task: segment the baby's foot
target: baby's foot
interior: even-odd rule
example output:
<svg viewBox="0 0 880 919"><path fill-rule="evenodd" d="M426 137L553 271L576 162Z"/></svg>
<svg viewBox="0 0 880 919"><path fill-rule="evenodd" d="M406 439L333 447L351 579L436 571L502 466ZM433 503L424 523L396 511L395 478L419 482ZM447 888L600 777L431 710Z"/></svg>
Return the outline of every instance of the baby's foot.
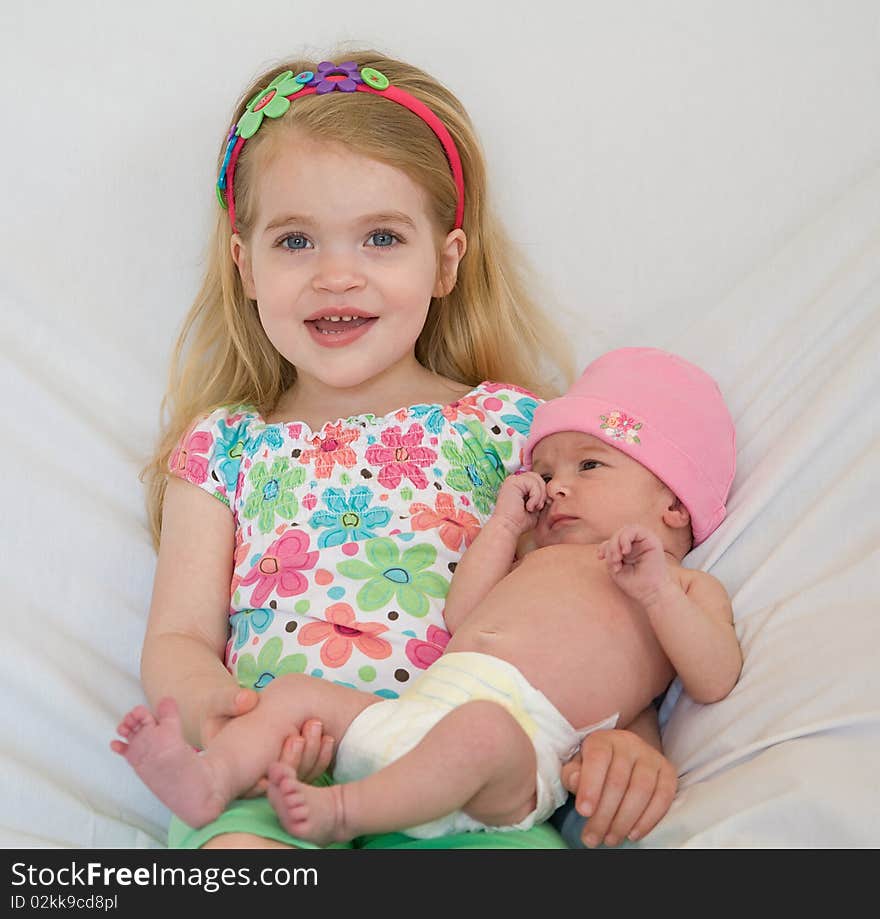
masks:
<svg viewBox="0 0 880 919"><path fill-rule="evenodd" d="M125 741L111 740L111 749L124 757L154 794L183 821L193 827L199 827L217 818L227 803L218 788L214 769L185 741L177 706L173 699L168 698L160 700L155 717L145 706L138 706L128 713L117 728L117 732Z"/></svg>
<svg viewBox="0 0 880 919"><path fill-rule="evenodd" d="M341 786L318 787L299 782L295 771L285 764L279 762L271 765L268 771L268 786L267 795L284 829L292 836L324 846L332 842L349 841L355 834L346 831L341 790Z"/></svg>

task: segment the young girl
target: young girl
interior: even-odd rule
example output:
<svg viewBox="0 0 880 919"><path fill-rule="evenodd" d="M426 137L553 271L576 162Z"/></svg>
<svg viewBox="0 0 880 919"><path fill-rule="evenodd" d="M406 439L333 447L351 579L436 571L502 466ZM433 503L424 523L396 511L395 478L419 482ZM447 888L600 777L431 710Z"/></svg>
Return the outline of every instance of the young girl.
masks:
<svg viewBox="0 0 880 919"><path fill-rule="evenodd" d="M219 158L218 215L205 282L183 327L164 404L170 418L149 469L150 515L160 552L142 660L142 682L151 706L165 695L177 698L188 742L202 746L229 720L258 704L257 692L282 673L302 673L389 698L439 656L448 638L441 614L453 569L491 511L500 482L516 467L545 374L564 366L549 328L525 292L510 245L487 207L485 169L474 131L458 100L424 72L371 51L341 63L292 61L260 76L241 98ZM675 788L649 713L637 723L646 741L629 732L602 732L565 778L600 837L614 844L636 825L643 814L665 813ZM264 797L237 801L216 821L196 831L175 820L168 835L171 847L257 847L306 845L285 834ZM286 759L308 780L329 764L333 741L313 723L299 736L292 725ZM433 841L432 846L561 847L556 831L544 825L520 833L464 835ZM400 835L359 842L377 847L420 845Z"/></svg>

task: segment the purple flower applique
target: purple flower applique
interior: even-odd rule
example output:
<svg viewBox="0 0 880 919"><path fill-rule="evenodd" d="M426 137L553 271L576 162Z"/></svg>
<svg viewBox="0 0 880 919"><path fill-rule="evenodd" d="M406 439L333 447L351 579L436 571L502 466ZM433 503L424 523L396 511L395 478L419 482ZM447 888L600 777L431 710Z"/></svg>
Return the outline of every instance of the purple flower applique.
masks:
<svg viewBox="0 0 880 919"><path fill-rule="evenodd" d="M319 64L315 75L309 85L316 87L316 94L320 95L337 90L345 92L355 92L358 85L364 82L360 75L359 68L355 62L346 62L338 65L332 62L324 62Z"/></svg>

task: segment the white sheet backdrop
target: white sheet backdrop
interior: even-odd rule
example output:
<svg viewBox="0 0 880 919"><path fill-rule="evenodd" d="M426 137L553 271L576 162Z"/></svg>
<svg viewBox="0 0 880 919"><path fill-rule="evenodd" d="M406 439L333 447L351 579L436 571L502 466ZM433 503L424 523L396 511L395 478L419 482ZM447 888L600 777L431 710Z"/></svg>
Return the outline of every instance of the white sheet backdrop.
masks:
<svg viewBox="0 0 880 919"><path fill-rule="evenodd" d="M112 3L24 3L0 7L0 74L7 104L1 152L0 291L6 525L0 537L3 645L0 781L2 846L161 846L167 814L106 749L120 712L140 699L137 665L154 564L136 475L153 439L170 345L195 288L213 201L213 161L232 103L245 82L266 63L299 49L327 52L343 40L376 47L416 62L444 80L467 104L487 150L498 205L535 269L581 364L612 346L654 345L678 351L714 372L738 424L739 466L728 521L691 559L719 576L731 591L747 662L740 683L725 702L704 708L683 697L667 707L664 744L681 773L681 792L669 815L643 846L876 846L880 840L880 745L878 435L880 424L880 13L872 0L705 0L445 3L256 0L245 9L239 1Z"/></svg>

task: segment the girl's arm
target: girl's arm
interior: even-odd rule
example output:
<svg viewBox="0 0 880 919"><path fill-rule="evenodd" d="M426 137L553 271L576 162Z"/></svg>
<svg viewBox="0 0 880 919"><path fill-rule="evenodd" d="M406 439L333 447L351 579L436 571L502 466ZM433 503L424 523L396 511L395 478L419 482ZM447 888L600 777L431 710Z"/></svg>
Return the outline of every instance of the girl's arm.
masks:
<svg viewBox="0 0 880 919"><path fill-rule="evenodd" d="M447 628L452 633L498 582L509 573L515 560L518 541L521 535L534 527L537 513L544 504L546 493L544 482L534 473L527 472L510 476L502 483L492 515L458 563L446 600L444 615Z"/></svg>
<svg viewBox="0 0 880 919"><path fill-rule="evenodd" d="M141 658L141 683L152 708L162 696L173 696L178 702L188 742L201 746L230 717L252 708L256 701L256 692L242 690L223 664L228 631L229 592L234 554L234 523L229 510L218 499L182 480L169 478L164 505L161 539L149 618Z"/></svg>

